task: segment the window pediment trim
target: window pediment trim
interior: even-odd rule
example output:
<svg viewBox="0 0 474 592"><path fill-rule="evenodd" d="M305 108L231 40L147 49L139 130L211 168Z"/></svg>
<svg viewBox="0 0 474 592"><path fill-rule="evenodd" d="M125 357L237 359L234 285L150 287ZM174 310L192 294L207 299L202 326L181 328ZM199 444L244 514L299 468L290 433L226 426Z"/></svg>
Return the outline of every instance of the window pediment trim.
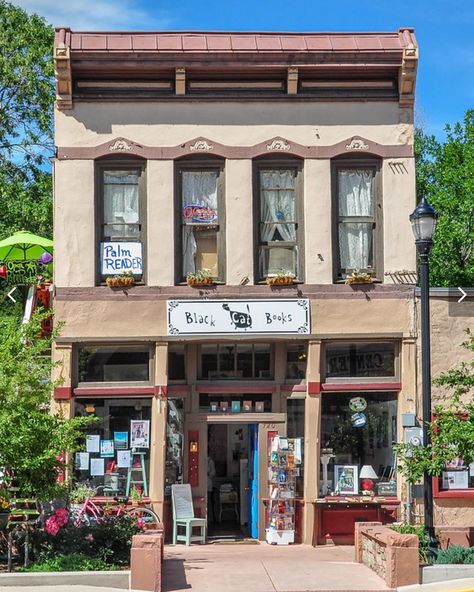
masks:
<svg viewBox="0 0 474 592"><path fill-rule="evenodd" d="M413 156L413 146L405 144L389 145L383 145L361 136L353 135L333 145L320 145L306 146L280 136L272 137L252 146L234 146L222 144L204 136L194 138L177 146L146 146L123 137L117 137L96 146L84 147L59 147L57 159L62 160L96 160L108 157L121 155L143 158L149 160L176 160L187 156L208 155L231 159L254 159L264 156L281 155L315 159L330 159L345 155L367 155L382 158L405 158Z"/></svg>

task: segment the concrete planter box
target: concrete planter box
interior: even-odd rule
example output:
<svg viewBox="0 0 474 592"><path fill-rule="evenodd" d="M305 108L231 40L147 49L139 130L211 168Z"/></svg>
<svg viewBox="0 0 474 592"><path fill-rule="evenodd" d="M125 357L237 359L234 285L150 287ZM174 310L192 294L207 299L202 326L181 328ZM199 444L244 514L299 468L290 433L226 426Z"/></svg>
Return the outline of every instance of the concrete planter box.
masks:
<svg viewBox="0 0 474 592"><path fill-rule="evenodd" d="M422 584L427 584L442 581L469 578L474 578L474 565L450 564L442 564L440 565L424 566L419 569L421 573L420 578Z"/></svg>
<svg viewBox="0 0 474 592"><path fill-rule="evenodd" d="M4 573L0 574L0 590L4 587L27 586L35 587L44 586L54 586L58 585L67 586L73 586L78 585L125 589L129 590L130 571L92 571L70 572L45 572L23 573Z"/></svg>

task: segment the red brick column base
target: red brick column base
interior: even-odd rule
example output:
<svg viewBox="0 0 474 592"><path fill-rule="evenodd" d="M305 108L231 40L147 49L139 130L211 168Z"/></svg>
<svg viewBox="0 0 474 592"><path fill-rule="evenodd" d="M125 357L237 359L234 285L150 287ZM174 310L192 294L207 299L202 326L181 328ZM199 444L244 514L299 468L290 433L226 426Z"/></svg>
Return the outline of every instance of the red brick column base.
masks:
<svg viewBox="0 0 474 592"><path fill-rule="evenodd" d="M145 534L136 535L132 537L130 589L134 590L144 590L154 592L161 592L162 561L163 559L163 525L160 525L160 529L151 531Z"/></svg>

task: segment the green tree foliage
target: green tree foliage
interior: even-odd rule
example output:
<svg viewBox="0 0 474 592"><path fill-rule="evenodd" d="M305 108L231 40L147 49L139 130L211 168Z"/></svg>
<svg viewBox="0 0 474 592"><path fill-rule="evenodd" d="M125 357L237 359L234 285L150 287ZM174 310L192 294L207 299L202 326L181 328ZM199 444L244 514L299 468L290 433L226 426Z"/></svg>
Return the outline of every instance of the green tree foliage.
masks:
<svg viewBox="0 0 474 592"><path fill-rule="evenodd" d="M433 136L425 134L422 130L417 130L415 137L415 146L417 187L419 196L425 195L440 214L434 240L434 246L430 261L431 285L441 287L474 286L474 110L467 110L463 122L446 126L446 141L440 142Z"/></svg>
<svg viewBox="0 0 474 592"><path fill-rule="evenodd" d="M54 34L53 28L37 15L29 15L18 7L0 0L0 201L2 212L0 219L0 239L23 228L42 235L52 236L52 199L50 166L48 159L54 155L53 135L54 72L52 54Z"/></svg>
<svg viewBox="0 0 474 592"><path fill-rule="evenodd" d="M65 452L71 453L80 448L84 438L83 427L92 420L85 418L66 419L60 412L51 410L51 393L55 384L51 379L52 365L50 351L52 340L57 334L49 338L41 338L41 321L48 312L37 312L29 323L21 324L16 317L3 317L0 322L0 466L5 473L3 488L0 488L0 497L7 497L6 486L13 484L20 488L20 496L34 496L45 501L54 497L58 490L57 478L59 469L65 469L65 464L57 459Z"/></svg>
<svg viewBox="0 0 474 592"><path fill-rule="evenodd" d="M472 353L471 359L465 362L443 374L435 380L436 384L447 387L450 393L449 405L447 407L440 405L434 407L434 419L428 426L432 441L430 446L414 446L403 444L399 444L394 447L398 455L399 468L409 482L415 483L421 479L426 471L431 476L439 476L447 464L460 457L466 466L474 461L474 404L472 396L474 392L474 334L467 329L467 340L463 343L463 347Z"/></svg>

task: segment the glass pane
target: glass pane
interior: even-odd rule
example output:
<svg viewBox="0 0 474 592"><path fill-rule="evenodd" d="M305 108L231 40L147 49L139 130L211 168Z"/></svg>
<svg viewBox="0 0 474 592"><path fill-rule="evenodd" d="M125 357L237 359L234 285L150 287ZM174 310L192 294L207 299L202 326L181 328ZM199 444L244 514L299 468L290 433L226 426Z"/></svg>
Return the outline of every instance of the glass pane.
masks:
<svg viewBox="0 0 474 592"><path fill-rule="evenodd" d="M237 376L245 378L252 378L253 374L252 348L252 344L238 344L237 347Z"/></svg>
<svg viewBox="0 0 474 592"><path fill-rule="evenodd" d="M149 380L149 361L150 353L148 348L141 348L126 350L122 348L112 347L85 347L79 349L78 370L78 376L79 382L110 382L125 381L132 382Z"/></svg>
<svg viewBox="0 0 474 592"><path fill-rule="evenodd" d="M218 224L218 208L217 195L218 171L182 171L182 222L185 224Z"/></svg>
<svg viewBox="0 0 474 592"><path fill-rule="evenodd" d="M335 474L335 465L354 467L360 470L363 465L370 465L379 478L370 484L373 488L396 493L395 471L396 463L392 445L397 439L397 394L391 393L360 392L362 393L342 393L332 394L326 393L322 394L321 439L321 453L331 455L327 469L327 478L322 464L320 494L325 495L338 491L342 495L350 493L341 481L341 472ZM354 485L356 489L355 493L360 493L362 483L360 479ZM358 412L353 408L362 409Z"/></svg>
<svg viewBox="0 0 474 592"><path fill-rule="evenodd" d="M118 466L118 451L125 450L131 451L131 420L150 422L142 425L143 432L148 432L148 439L151 434L151 401L146 399L134 399L123 401L102 399L76 400L75 407L75 416L98 416L102 421L90 429L86 430L86 434L99 436L102 442L109 441L107 450L89 451L87 461L81 462L81 457L76 456L76 463L74 476L77 481L86 483L96 490L96 494L109 496L128 495L127 486L128 468ZM151 441L149 446L135 450L141 455L131 455L132 466L139 465L142 457L144 461L144 472L134 470L134 478L138 481L146 482L148 493L150 476L149 463ZM101 475L91 475L92 462L95 458L103 461L103 470ZM145 494L145 483L137 483L135 487Z"/></svg>
<svg viewBox="0 0 474 592"><path fill-rule="evenodd" d="M296 247L260 247L260 271L261 277L275 276L281 272L291 272L296 278L297 274L297 252Z"/></svg>
<svg viewBox="0 0 474 592"><path fill-rule="evenodd" d="M183 249L183 278L189 273L195 273L199 270L210 269L213 277L218 278L218 261L217 238L217 228L211 228L185 225L183 228L183 237L182 241Z"/></svg>
<svg viewBox="0 0 474 592"><path fill-rule="evenodd" d="M254 347L255 371L255 378L268 379L272 378L271 359L271 348L270 344L255 344Z"/></svg>
<svg viewBox="0 0 474 592"><path fill-rule="evenodd" d="M387 342L379 342L381 343L362 344L353 343L337 344L328 344L326 347L326 378L345 377L395 377L395 343Z"/></svg>
<svg viewBox="0 0 474 592"><path fill-rule="evenodd" d="M339 224L339 240L340 266L341 270L369 269L373 268L373 223L355 223L345 222Z"/></svg>
<svg viewBox="0 0 474 592"><path fill-rule="evenodd" d="M183 455L184 433L184 405L182 399L168 399L167 420L166 452L165 471L165 495L171 495L171 485L183 483Z"/></svg>
<svg viewBox="0 0 474 592"><path fill-rule="evenodd" d="M260 172L260 184L261 188L260 197L260 211L261 215L260 234L260 238L261 242L280 240L291 242L296 240L296 213L295 180L296 170L269 170Z"/></svg>
<svg viewBox="0 0 474 592"><path fill-rule="evenodd" d="M215 377L217 373L217 357L218 345L201 345L201 377L204 379Z"/></svg>
<svg viewBox="0 0 474 592"><path fill-rule="evenodd" d="M296 497L303 497L304 477L304 436L305 406L305 399L287 399L287 434L289 438L298 439L298 451L301 455L301 463L297 465L296 488Z"/></svg>
<svg viewBox="0 0 474 592"><path fill-rule="evenodd" d="M307 343L297 344L287 346L287 365L286 378L291 379L304 379L306 376L307 354Z"/></svg>
<svg viewBox="0 0 474 592"><path fill-rule="evenodd" d="M171 380L181 380L185 379L185 345L168 345L168 378Z"/></svg>
<svg viewBox="0 0 474 592"><path fill-rule="evenodd" d="M219 347L219 374L222 376L228 375L233 377L235 368L235 353L236 349L234 345L227 345L221 344Z"/></svg>
<svg viewBox="0 0 474 592"><path fill-rule="evenodd" d="M373 201L374 170L340 170L338 172L339 216L357 216L372 217L374 206Z"/></svg>
<svg viewBox="0 0 474 592"><path fill-rule="evenodd" d="M140 171L104 171L103 181L104 185L104 211L103 215L104 233L104 238L137 238L139 234L139 179Z"/></svg>

